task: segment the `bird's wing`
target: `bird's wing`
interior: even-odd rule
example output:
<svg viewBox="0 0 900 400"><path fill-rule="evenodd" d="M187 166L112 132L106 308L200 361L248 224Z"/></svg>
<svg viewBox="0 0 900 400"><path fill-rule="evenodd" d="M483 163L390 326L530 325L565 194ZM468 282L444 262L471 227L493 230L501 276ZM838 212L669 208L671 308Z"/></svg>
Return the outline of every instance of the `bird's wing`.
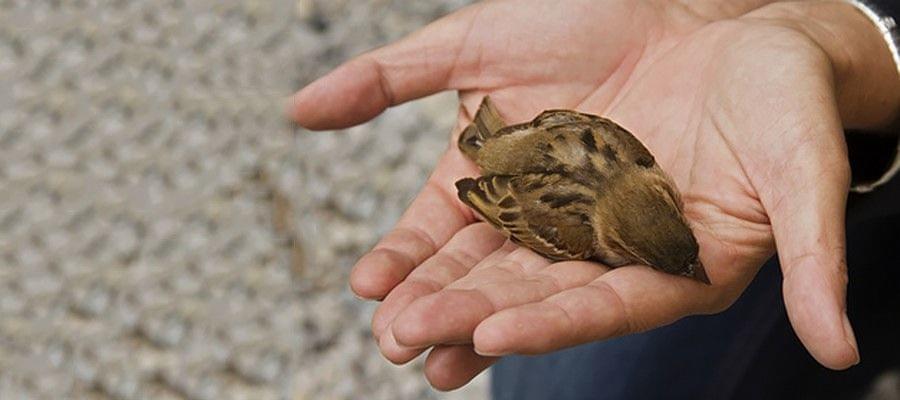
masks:
<svg viewBox="0 0 900 400"><path fill-rule="evenodd" d="M558 174L526 174L518 176L500 175L482 177L477 179L466 178L457 182L460 199L480 214L489 222L509 235L514 242L528 247L549 258L557 260L590 258L594 252L594 231L590 221L589 213L594 203L594 199L586 188Z"/></svg>
<svg viewBox="0 0 900 400"><path fill-rule="evenodd" d="M576 149L575 155L581 156L585 149L590 153L598 155L608 163L625 163L624 167L636 166L648 169L655 165L655 159L643 143L630 132L612 120L594 115L568 110L547 110L536 117L529 125L556 138L564 137L573 143L576 137L581 143L577 146L569 146L568 149ZM565 154L556 158L564 159L569 158Z"/></svg>
<svg viewBox="0 0 900 400"><path fill-rule="evenodd" d="M597 132L599 123L605 121L599 117L568 110L547 110L529 122L505 127L484 143L483 152L477 162L486 175L515 175L546 172L555 173L563 173L570 177L584 171L584 178L601 175L604 170L597 170L598 163L590 163L590 157L602 157L601 148L608 152L613 151L606 141L619 139L604 137L607 132ZM609 164L606 160L600 158L601 164Z"/></svg>
<svg viewBox="0 0 900 400"><path fill-rule="evenodd" d="M593 131L595 135L594 141L603 145L599 150L604 156L613 158L630 166L635 166L647 169L653 168L656 164L655 159L643 143L630 132L618 124L606 118L597 117L591 123L594 127Z"/></svg>
<svg viewBox="0 0 900 400"><path fill-rule="evenodd" d="M530 124L535 127L548 128L559 125L574 123L588 123L600 119L600 117L594 115L586 114L571 110L555 109L551 109L543 112L533 119Z"/></svg>

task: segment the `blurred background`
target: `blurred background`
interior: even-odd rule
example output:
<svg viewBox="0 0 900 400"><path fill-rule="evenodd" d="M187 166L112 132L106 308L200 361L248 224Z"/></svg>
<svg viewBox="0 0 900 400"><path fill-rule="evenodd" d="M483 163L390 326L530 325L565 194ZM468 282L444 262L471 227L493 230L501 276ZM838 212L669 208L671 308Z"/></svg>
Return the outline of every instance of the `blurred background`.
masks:
<svg viewBox="0 0 900 400"><path fill-rule="evenodd" d="M444 148L456 115L455 96L450 93L393 109L366 126L333 133L310 133L292 128L282 117L282 101L295 90L355 54L393 40L467 3L463 0L417 1L322 0L240 1L196 0L129 1L125 0L0 0L0 399L479 399L487 393L484 376L462 391L443 396L431 390L420 372L421 362L398 368L382 359L370 337L369 321L374 305L355 299L346 287L351 264L395 223Z"/></svg>

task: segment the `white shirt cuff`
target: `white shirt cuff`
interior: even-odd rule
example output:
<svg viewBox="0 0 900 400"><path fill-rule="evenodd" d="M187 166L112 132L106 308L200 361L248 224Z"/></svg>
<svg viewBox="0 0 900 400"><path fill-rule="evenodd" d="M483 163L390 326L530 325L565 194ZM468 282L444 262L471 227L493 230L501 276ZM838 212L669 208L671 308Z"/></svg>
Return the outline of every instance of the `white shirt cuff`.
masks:
<svg viewBox="0 0 900 400"><path fill-rule="evenodd" d="M875 24L881 32L889 48L898 71L898 77L900 77L900 48L900 28L895 20L889 16L885 16L881 13L872 5L860 0L844 0L855 6ZM895 155L894 161L889 169L878 179L872 182L854 184L851 190L855 192L862 193L869 192L893 178L900 170L900 137L898 137L897 151Z"/></svg>

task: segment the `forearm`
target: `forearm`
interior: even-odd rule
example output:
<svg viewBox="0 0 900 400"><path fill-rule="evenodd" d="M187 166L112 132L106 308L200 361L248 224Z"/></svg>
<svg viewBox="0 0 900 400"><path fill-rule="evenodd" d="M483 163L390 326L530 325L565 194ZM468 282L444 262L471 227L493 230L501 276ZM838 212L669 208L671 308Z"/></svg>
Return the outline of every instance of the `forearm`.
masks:
<svg viewBox="0 0 900 400"><path fill-rule="evenodd" d="M803 31L827 53L832 62L838 104L844 126L849 129L881 130L897 135L897 130L884 129L896 123L900 111L900 74L886 41L872 21L852 5L841 1L789 1L768 5L750 13L745 17L764 19Z"/></svg>

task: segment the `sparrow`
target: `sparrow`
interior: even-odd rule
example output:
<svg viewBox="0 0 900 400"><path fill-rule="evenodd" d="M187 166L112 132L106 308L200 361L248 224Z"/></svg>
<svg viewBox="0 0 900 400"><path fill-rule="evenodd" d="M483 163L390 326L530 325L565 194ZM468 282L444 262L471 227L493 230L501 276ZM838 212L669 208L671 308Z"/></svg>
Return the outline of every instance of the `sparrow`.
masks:
<svg viewBox="0 0 900 400"><path fill-rule="evenodd" d="M460 179L456 184L460 200L509 237L512 242L528 248L552 260L595 260L613 268L631 264L643 264L666 273L685 276L710 285L709 279L698 256L698 244L684 215L682 201L673 181L659 166L647 148L627 130L609 119L571 110L556 109L544 111L529 122L511 125L506 124L489 98L485 96L472 122L462 131L457 144L462 153L480 167L482 177Z"/></svg>

